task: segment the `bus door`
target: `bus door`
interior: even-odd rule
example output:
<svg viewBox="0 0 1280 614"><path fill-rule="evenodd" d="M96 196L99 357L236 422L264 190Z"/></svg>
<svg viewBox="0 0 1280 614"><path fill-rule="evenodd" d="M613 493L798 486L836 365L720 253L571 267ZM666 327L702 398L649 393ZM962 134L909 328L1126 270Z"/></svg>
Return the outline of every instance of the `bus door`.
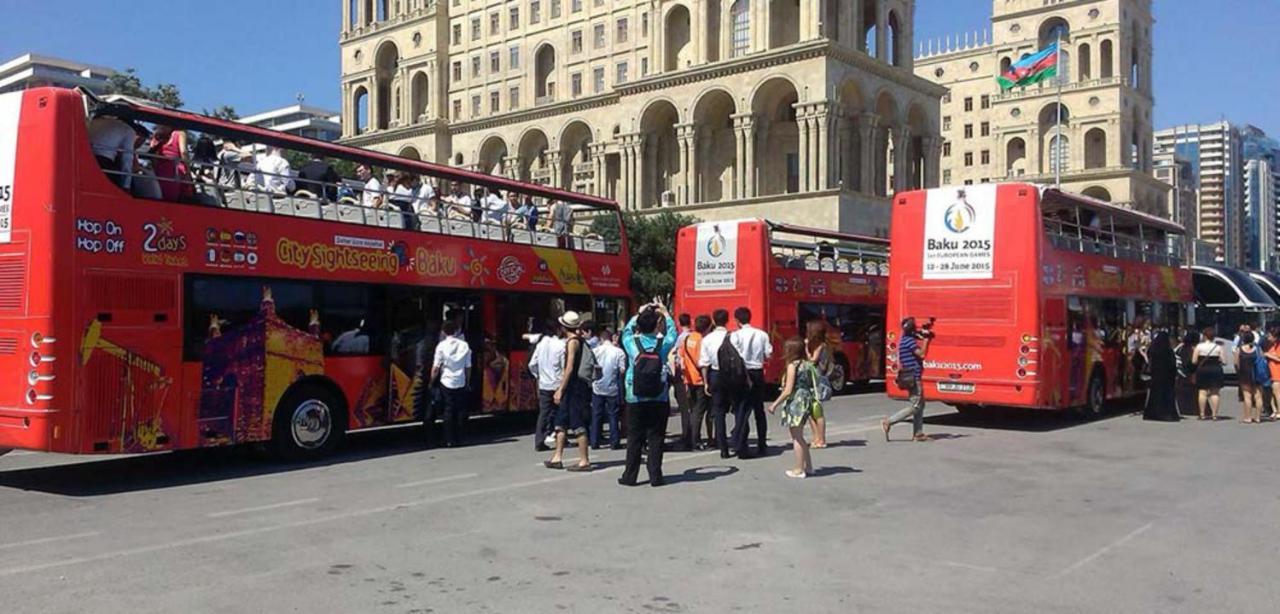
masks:
<svg viewBox="0 0 1280 614"><path fill-rule="evenodd" d="M431 395L427 386L436 339L439 333L440 320L431 321L428 309L429 300L427 288L395 287L389 290L389 329L390 337L387 375L388 379L385 423L391 423L423 418Z"/></svg>

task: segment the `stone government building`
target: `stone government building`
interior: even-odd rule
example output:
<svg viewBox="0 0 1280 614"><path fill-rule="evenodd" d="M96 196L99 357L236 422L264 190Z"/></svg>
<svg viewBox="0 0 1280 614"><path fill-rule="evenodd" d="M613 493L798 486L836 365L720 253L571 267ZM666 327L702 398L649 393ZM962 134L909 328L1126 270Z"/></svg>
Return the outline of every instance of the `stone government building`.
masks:
<svg viewBox="0 0 1280 614"><path fill-rule="evenodd" d="M946 41L925 43L914 67L917 74L949 87L941 108L942 133L945 138L942 160L943 184L977 183L1013 179L1053 184L1056 169L1060 170L1063 188L1167 218L1179 219L1166 200L1170 187L1153 176L1152 14L1150 0L994 0L990 33L974 33ZM1062 40L1060 107L1056 82L1001 92L994 77L1016 60L1056 41Z"/></svg>
<svg viewBox="0 0 1280 614"><path fill-rule="evenodd" d="M899 189L939 185L942 148L939 104L947 89L915 74L912 50L915 0L342 0L341 59L344 143L609 197L631 210L672 210L708 219L761 217L870 234L887 234L889 195Z"/></svg>

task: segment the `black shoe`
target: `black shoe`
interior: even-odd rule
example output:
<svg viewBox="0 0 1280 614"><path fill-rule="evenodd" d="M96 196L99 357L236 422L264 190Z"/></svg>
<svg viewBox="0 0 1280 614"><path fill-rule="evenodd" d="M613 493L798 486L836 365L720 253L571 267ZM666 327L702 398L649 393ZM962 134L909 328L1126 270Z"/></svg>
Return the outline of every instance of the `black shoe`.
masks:
<svg viewBox="0 0 1280 614"><path fill-rule="evenodd" d="M757 456L745 451L741 451L743 452L738 452L736 456L737 456L739 460L750 460L755 458Z"/></svg>
<svg viewBox="0 0 1280 614"><path fill-rule="evenodd" d="M619 485L629 487L633 487L638 484L634 481L629 481L622 479L624 478L620 478L616 481Z"/></svg>
<svg viewBox="0 0 1280 614"><path fill-rule="evenodd" d="M623 448L625 447L620 444L614 444L610 446L611 451L612 450L620 450L625 449Z"/></svg>
<svg viewBox="0 0 1280 614"><path fill-rule="evenodd" d="M731 453L727 451L722 450L720 453L720 458L725 459L731 458Z"/></svg>
<svg viewBox="0 0 1280 614"><path fill-rule="evenodd" d="M665 480L660 477L655 479L651 478L650 481L650 487L660 487L665 485Z"/></svg>

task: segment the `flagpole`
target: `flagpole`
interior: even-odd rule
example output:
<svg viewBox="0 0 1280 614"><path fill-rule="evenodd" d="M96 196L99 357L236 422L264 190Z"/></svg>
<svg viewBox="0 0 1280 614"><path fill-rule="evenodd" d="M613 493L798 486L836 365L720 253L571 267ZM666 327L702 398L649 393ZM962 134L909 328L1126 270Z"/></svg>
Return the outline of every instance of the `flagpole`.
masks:
<svg viewBox="0 0 1280 614"><path fill-rule="evenodd" d="M1061 37L1061 31L1059 30L1056 43L1055 74L1055 79L1057 83L1056 112L1056 136L1054 141L1056 162L1054 166L1055 174L1055 188L1061 189L1062 149L1061 145L1062 133L1061 129L1063 109L1062 104L1062 90Z"/></svg>

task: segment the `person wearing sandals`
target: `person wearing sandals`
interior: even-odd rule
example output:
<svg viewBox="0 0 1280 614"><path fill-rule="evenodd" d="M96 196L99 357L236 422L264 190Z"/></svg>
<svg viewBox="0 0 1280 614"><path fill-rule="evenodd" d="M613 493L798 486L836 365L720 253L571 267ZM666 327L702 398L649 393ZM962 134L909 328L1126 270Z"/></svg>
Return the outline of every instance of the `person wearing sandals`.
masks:
<svg viewBox="0 0 1280 614"><path fill-rule="evenodd" d="M824 319L812 319L806 325L805 349L808 361L812 363L822 377L829 377L835 364L828 340L828 325ZM815 449L822 449L827 447L826 436L826 423L823 415L820 411L814 415L811 423L813 427L814 435L811 447Z"/></svg>
<svg viewBox="0 0 1280 614"><path fill-rule="evenodd" d="M811 417L822 413L816 390L818 374L817 368L808 358L805 340L795 336L784 343L784 362L786 369L783 379L781 393L769 408L771 414L777 413L780 408L782 424L790 430L796 462L796 467L785 472L788 477L802 479L812 473L812 462L809 445L804 438L806 424Z"/></svg>
<svg viewBox="0 0 1280 614"><path fill-rule="evenodd" d="M1244 413L1240 421L1244 423L1260 423L1262 404L1260 385L1264 384L1269 385L1269 381L1260 381L1260 375L1269 377L1269 372L1259 367L1262 360L1261 351L1255 343L1255 337L1252 331L1241 332L1241 342L1236 351L1237 377L1238 385L1242 393Z"/></svg>
<svg viewBox="0 0 1280 614"><path fill-rule="evenodd" d="M580 472L591 471L587 426L589 419L592 394L590 384L579 376L580 366L586 352L590 352L582 333L582 321L578 312L568 311L558 319L560 324L566 331L564 366L559 387L555 392L553 399L557 408L554 419L555 435L555 447L551 458L543 463L548 469L565 469L563 462L563 452L568 438L575 437L579 453L578 464L567 468L568 471Z"/></svg>
<svg viewBox="0 0 1280 614"><path fill-rule="evenodd" d="M1192 363L1196 366L1195 377L1198 390L1198 411L1200 420L1217 420L1220 402L1220 391L1223 381L1223 364L1222 360L1223 350L1215 341L1216 332L1213 327L1206 327L1202 332L1202 341L1195 348L1192 355Z"/></svg>

